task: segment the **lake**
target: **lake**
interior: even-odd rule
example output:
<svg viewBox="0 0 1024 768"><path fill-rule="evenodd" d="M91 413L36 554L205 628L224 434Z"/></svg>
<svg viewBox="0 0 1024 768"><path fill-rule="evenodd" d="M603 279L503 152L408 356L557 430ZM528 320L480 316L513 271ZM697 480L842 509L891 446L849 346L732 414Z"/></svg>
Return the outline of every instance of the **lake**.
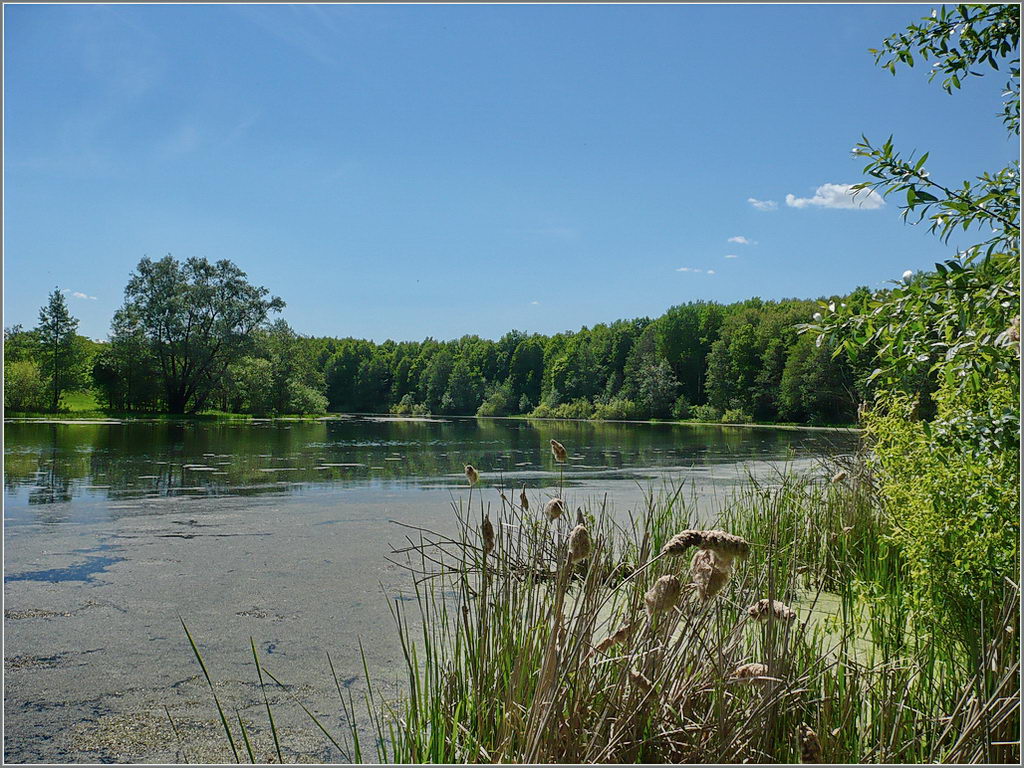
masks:
<svg viewBox="0 0 1024 768"><path fill-rule="evenodd" d="M320 420L94 420L7 420L4 427L5 759L14 762L158 761L231 762L208 688L182 629L183 618L202 651L224 705L253 725L258 750L268 746L249 638L288 691L271 691L286 760L340 761L341 757L293 701L319 712L326 727L343 733L337 686L359 695L366 685L360 645L373 678L385 694L400 690L402 654L394 635L390 601L408 601L412 580L386 557L408 532L391 521L444 531L452 526L452 506L468 496L463 467L468 462L479 468L484 502L500 508L497 488L527 488L535 510L563 484L569 507L599 502L621 517L643 505L644 491L685 483L692 501L709 514L747 474L766 476L782 466L811 467L817 457L853 451L858 436L846 431L502 419L344 417ZM547 443L552 437L564 443L570 455L563 471L553 463ZM325 656L329 651L339 679L336 687Z"/></svg>

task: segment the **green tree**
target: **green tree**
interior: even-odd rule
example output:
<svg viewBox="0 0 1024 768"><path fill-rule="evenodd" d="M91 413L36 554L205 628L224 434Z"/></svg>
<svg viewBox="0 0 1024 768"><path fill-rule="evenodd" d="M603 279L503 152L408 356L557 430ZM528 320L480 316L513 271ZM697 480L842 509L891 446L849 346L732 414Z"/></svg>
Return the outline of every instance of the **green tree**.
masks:
<svg viewBox="0 0 1024 768"><path fill-rule="evenodd" d="M85 351L77 337L78 320L70 314L62 292L56 287L50 295L48 303L39 311L39 324L34 332L38 340L38 351L41 372L47 381L49 408L52 412L59 410L62 396L65 391L81 386L84 382Z"/></svg>
<svg viewBox="0 0 1024 768"><path fill-rule="evenodd" d="M241 358L251 346L253 332L264 323L270 313L280 311L285 303L278 297L269 297L268 289L250 285L244 272L227 259L212 264L205 259L190 258L181 263L169 255L157 261L142 259L126 285L124 309L135 314L157 365L165 405L169 412L177 414L202 410L231 363Z"/></svg>
<svg viewBox="0 0 1024 768"><path fill-rule="evenodd" d="M441 412L451 414L471 415L475 414L483 401L485 388L485 381L483 376L479 371L475 370L467 359L461 357L455 363L448 378L446 389L441 401Z"/></svg>
<svg viewBox="0 0 1024 768"><path fill-rule="evenodd" d="M931 231L946 243L954 231L977 231L981 241L929 270L845 307L822 303L820 319L806 327L823 342L833 338L840 353L871 364L875 403L866 423L873 442L881 496L899 520L890 537L906 554L915 603L926 625L957 633L978 664L984 640L977 628L1002 632L992 615L1005 581L1019 577L1019 359L1020 182L1018 158L1001 169L958 184L940 182L927 171L928 153L903 157L890 138L877 147L865 137L853 151L866 160L868 180L856 186L903 198L903 217L914 222L928 221ZM875 54L878 62L895 74L898 65L915 66L914 54L934 62L932 78L943 75L943 87L952 94L985 64L995 69L1007 68L1010 80L1001 116L1011 135L1019 135L1019 5L960 5L936 9L930 16L889 38ZM932 382L934 413L921 412L921 395L909 387L924 365Z"/></svg>
<svg viewBox="0 0 1024 768"><path fill-rule="evenodd" d="M92 368L92 377L99 399L110 409L121 411L133 411L154 409L160 397L159 379L156 364L139 318L130 308L124 308L114 313L109 342L95 358Z"/></svg>

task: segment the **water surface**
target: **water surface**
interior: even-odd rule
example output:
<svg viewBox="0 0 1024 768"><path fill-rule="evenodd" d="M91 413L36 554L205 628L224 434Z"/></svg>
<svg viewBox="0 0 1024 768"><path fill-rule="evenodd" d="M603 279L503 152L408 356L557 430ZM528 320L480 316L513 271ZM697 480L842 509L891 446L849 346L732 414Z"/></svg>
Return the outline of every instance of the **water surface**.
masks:
<svg viewBox="0 0 1024 768"><path fill-rule="evenodd" d="M290 698L297 697L340 733L345 725L325 653L330 652L340 681L358 693L366 684L359 648L383 691L399 689L402 654L395 641L389 604L409 599L410 576L385 558L405 534L392 520L441 531L452 526L451 504L466 500L465 462L479 467L483 502L500 507L497 487L528 487L535 510L562 485L570 507L598 500L623 517L642 506L644 489L685 483L697 501L723 495L749 473L772 472L781 464L806 466L823 453L848 452L857 440L851 433L702 426L474 419L399 420L367 417L311 421L201 421L5 422L5 756L8 761L233 761L218 732L216 712L180 624L183 617L200 645L223 698L249 721L257 742L268 745L250 647L250 637L274 673L293 687L272 693L287 760L340 760ZM564 442L570 454L566 467L555 467L547 444L551 437ZM184 738L185 753L168 725L167 710Z"/></svg>

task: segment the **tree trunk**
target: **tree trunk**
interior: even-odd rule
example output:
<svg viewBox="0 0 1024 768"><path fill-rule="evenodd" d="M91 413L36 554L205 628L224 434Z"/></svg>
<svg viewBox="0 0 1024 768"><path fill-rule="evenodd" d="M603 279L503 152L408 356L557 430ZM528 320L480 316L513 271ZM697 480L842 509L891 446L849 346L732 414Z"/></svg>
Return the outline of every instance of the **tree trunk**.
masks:
<svg viewBox="0 0 1024 768"><path fill-rule="evenodd" d="M178 392L174 392L168 394L167 405L168 413L176 415L181 415L185 414L186 398L183 393Z"/></svg>

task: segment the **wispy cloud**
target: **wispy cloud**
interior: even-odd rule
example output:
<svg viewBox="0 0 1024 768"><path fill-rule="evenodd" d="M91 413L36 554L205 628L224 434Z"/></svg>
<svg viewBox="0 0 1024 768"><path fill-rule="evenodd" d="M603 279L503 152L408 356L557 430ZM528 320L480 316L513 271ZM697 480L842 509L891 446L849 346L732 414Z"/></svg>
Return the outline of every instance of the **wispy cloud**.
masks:
<svg viewBox="0 0 1024 768"><path fill-rule="evenodd" d="M88 295L86 293L75 291L70 294L76 298L90 300L97 300L97 297Z"/></svg>
<svg viewBox="0 0 1024 768"><path fill-rule="evenodd" d="M701 268L685 267L681 267L676 269L677 272L704 274L713 275L717 272L713 269L709 269L705 270Z"/></svg>
<svg viewBox="0 0 1024 768"><path fill-rule="evenodd" d="M811 206L836 209L847 209L870 210L878 209L884 206L885 202L881 196L873 190L861 191L857 193L852 189L853 185L826 183L817 188L813 197L801 198L791 194L787 194L786 199L787 206L800 209Z"/></svg>
<svg viewBox="0 0 1024 768"><path fill-rule="evenodd" d="M763 211L775 211L778 207L777 202L772 200L761 200L751 197L746 201L751 204L755 209Z"/></svg>
<svg viewBox="0 0 1024 768"><path fill-rule="evenodd" d="M708 269L705 274L712 275L716 274L716 270L712 269Z"/></svg>
<svg viewBox="0 0 1024 768"><path fill-rule="evenodd" d="M737 254L726 254L723 258L729 259L733 259L738 258Z"/></svg>
<svg viewBox="0 0 1024 768"><path fill-rule="evenodd" d="M749 239L744 236L734 236L729 238L728 238L727 242L732 243L744 245L755 245L756 241Z"/></svg>
<svg viewBox="0 0 1024 768"><path fill-rule="evenodd" d="M540 303L539 301L535 300L533 301L531 301L531 305L539 305Z"/></svg>

